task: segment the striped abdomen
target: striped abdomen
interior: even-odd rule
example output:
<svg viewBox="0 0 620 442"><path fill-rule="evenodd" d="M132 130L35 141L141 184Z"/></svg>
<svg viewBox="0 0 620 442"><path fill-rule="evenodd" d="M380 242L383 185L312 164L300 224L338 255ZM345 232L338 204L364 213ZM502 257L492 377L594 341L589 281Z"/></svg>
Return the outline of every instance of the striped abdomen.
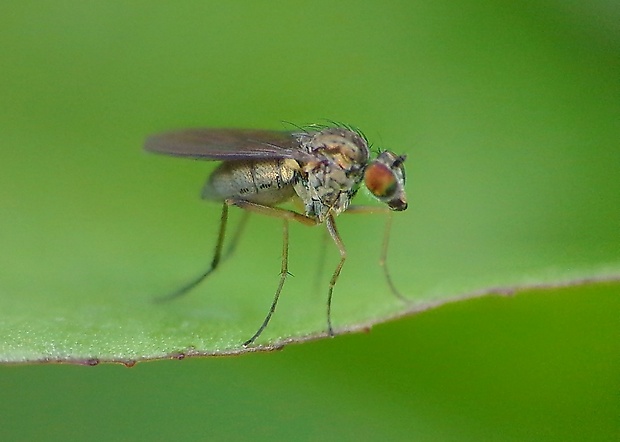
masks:
<svg viewBox="0 0 620 442"><path fill-rule="evenodd" d="M222 200L230 198L241 199L260 204L271 206L287 201L295 194L293 183L296 171L300 167L296 161L289 159L274 159L270 160L248 161L229 161L221 163L213 172L203 188L202 195L203 199Z"/></svg>

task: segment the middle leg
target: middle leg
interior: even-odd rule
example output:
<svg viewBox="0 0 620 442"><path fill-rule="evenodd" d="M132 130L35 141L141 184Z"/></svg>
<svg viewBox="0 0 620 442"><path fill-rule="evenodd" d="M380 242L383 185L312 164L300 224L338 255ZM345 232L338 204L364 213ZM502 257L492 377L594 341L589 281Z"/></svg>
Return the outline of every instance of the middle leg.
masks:
<svg viewBox="0 0 620 442"><path fill-rule="evenodd" d="M331 237L337 246L340 254L341 258L337 266L332 275L329 286L327 305L327 310L328 330L329 336L334 336L331 318L331 307L333 291L335 285L337 281L347 256L346 249L342 240L341 239L336 227L335 222L331 213L325 220L327 229Z"/></svg>

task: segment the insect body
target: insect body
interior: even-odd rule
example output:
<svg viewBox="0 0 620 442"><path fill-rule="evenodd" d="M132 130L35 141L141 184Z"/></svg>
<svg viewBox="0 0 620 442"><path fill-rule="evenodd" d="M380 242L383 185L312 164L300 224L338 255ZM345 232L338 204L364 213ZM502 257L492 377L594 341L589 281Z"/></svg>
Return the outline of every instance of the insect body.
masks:
<svg viewBox="0 0 620 442"><path fill-rule="evenodd" d="M292 159L280 159L278 160L230 161L223 163L213 172L203 188L202 198L212 200L220 200L228 198L242 198L248 201L269 206L279 204L290 200L295 194L293 184L299 165Z"/></svg>
<svg viewBox="0 0 620 442"><path fill-rule="evenodd" d="M281 278L270 309L262 324L251 338L244 342L244 347L253 343L267 326L275 309L288 272L288 221L292 220L308 225L325 224L329 233L339 250L341 258L330 280L327 305L328 333L333 336L331 320L331 302L333 289L346 259L346 250L336 228L335 217L345 211L363 213L401 211L407 208L404 186L405 176L403 163L406 158L385 150L372 160L367 140L359 132L346 127L316 128L291 132L232 129L193 129L156 135L147 138L145 148L149 151L199 159L223 161L209 178L203 189L202 195L204 199L223 201L222 215L218 239L211 267L200 276L168 297L175 297L186 293L207 277L219 265L227 220L229 206L234 205L249 211L280 218L284 221ZM387 208L349 206L362 183L377 199L387 204ZM303 208L303 213L276 207L289 200L298 200ZM397 294L385 265L388 229L381 261L390 287Z"/></svg>

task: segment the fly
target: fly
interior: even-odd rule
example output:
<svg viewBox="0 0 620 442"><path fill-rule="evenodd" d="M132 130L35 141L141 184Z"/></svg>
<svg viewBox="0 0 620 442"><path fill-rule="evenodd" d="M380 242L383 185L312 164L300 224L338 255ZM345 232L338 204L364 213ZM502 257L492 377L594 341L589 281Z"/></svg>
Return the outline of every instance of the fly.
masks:
<svg viewBox="0 0 620 442"><path fill-rule="evenodd" d="M332 294L348 253L335 225L335 217L342 213L371 213L406 210L404 155L397 155L390 151L383 151L371 160L368 142L360 132L347 126L326 127L312 126L298 131L281 131L234 129L191 129L154 135L146 140L145 149L152 152L205 160L218 160L222 162L211 174L202 190L202 199L223 202L218 238L210 267L195 279L171 294L166 299L178 297L188 292L209 276L219 266L225 235L229 206L236 206L247 211L283 219L283 244L280 280L270 308L260 327L243 345L248 347L258 338L267 326L276 308L288 271L288 223L294 221L310 226L323 224L340 252L340 260L333 272L329 284L327 300L327 323L329 336L334 336L331 318ZM349 205L363 183L375 198L387 206L378 207ZM386 263L387 247L391 222L388 218L380 262L392 292L402 298L392 282ZM277 206L288 201L296 201L302 204L303 211L288 210ZM239 229L232 241L233 247L240 233Z"/></svg>

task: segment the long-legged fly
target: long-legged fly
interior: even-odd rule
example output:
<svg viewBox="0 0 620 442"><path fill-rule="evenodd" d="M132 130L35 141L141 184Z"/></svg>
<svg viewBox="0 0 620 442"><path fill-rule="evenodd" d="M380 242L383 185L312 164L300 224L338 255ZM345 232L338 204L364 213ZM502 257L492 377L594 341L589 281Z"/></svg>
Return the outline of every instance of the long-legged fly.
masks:
<svg viewBox="0 0 620 442"><path fill-rule="evenodd" d="M337 125L329 127L316 126L292 131L280 131L237 129L191 129L154 135L146 139L145 150L159 153L205 160L218 160L222 162L211 174L202 191L203 199L223 202L218 238L210 267L196 278L167 297L172 298L185 294L206 278L219 266L224 241L229 206L233 205L249 211L283 219L283 248L280 280L270 308L260 327L243 345L248 346L256 340L267 326L274 312L288 272L288 222L295 221L308 225L325 224L327 231L339 250L340 260L330 279L327 297L327 319L328 333L333 336L331 308L333 290L347 257L346 249L336 227L335 217L344 212L370 213L406 210L404 155L397 155L390 151L381 151L372 160L368 142L361 132L348 126ZM388 207L354 206L349 204L363 182L372 195ZM391 290L400 297L385 265L391 218L388 218L380 262ZM302 204L303 211L286 210L277 206L293 199Z"/></svg>

